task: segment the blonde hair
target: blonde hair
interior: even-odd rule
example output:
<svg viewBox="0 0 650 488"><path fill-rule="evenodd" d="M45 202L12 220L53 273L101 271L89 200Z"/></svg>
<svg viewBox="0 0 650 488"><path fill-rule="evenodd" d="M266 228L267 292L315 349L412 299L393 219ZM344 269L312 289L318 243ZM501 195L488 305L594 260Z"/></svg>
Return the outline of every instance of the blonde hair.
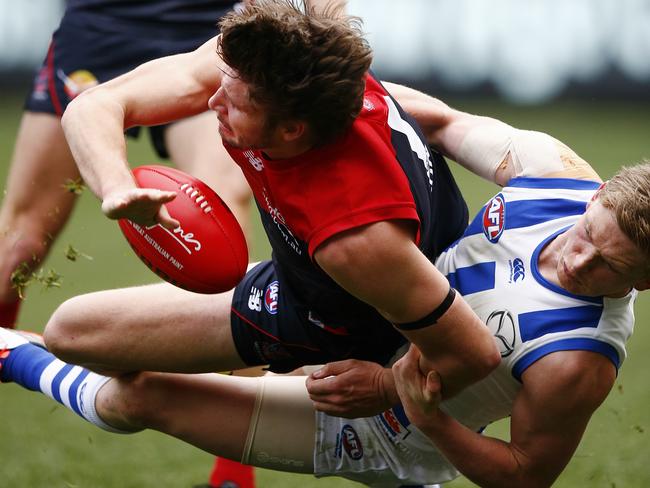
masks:
<svg viewBox="0 0 650 488"><path fill-rule="evenodd" d="M612 210L615 214L617 222L623 232L646 256L650 256L650 160L645 160L641 163L630 167L623 167L615 176L610 179L600 191L597 198L604 207Z"/></svg>

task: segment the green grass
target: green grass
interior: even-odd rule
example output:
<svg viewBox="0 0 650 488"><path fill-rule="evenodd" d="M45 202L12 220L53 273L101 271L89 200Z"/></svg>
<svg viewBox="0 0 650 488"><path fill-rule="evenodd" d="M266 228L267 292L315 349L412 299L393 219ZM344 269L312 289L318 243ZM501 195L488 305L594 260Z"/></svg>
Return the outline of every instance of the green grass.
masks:
<svg viewBox="0 0 650 488"><path fill-rule="evenodd" d="M154 431L123 436L104 433L83 422L64 408L39 395L25 391L14 385L1 385L0 414L3 435L0 444L1 487L30 487L45 486L57 488L117 487L187 487L206 480L212 461L212 456ZM650 341L650 299L642 295L637 303L637 329L628 349L629 355L611 395L594 417L576 454L555 486L568 488L583 487L621 488L650 486L650 443L648 437L650 426L650 390L645 374L650 368L650 358L644 348ZM135 257L121 236L116 225L102 216L96 199L87 193L82 196L71 221L54 247L45 267L53 268L63 276L62 288L47 291L35 286L29 290L20 319L21 328L40 330L56 306L70 296L105 288L154 282L158 279ZM604 178L612 175L620 164L632 163L650 155L648 106L612 103L565 103L534 108L512 108L497 102L459 101L456 106L472 112L496 116L519 127L546 131L563 140L594 165ZM0 182L4 182L20 112L20 98L3 98L0 114ZM342 480L316 480L308 476L285 475L258 469L258 485L263 488L300 487L351 487L360 485ZM461 169L454 169L471 209L476 210L492 193L495 188ZM130 145L130 160L135 164L157 162L146 141ZM252 258L259 259L268 255L269 250L257 226ZM73 263L65 259L64 251L68 244L93 257L92 261L81 259ZM489 428L489 432L507 438L507 424L503 422ZM446 486L459 488L475 486L462 478ZM288 432L283 441L292 440Z"/></svg>

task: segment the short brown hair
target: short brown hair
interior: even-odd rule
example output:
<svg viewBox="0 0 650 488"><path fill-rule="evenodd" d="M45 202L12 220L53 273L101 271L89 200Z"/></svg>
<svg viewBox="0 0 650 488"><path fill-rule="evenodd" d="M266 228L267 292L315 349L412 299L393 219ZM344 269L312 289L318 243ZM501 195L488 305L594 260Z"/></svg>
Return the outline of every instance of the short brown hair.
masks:
<svg viewBox="0 0 650 488"><path fill-rule="evenodd" d="M615 214L617 222L623 232L646 256L650 256L650 161L645 159L642 163L628 167L624 167L613 177L608 181L598 194L598 199L604 207L611 209Z"/></svg>
<svg viewBox="0 0 650 488"><path fill-rule="evenodd" d="M293 0L259 0L253 4L223 17L219 24L222 35L218 53L223 60L249 87L252 100L268 110L271 123L286 120L301 120L308 123L312 134L312 142L316 144L328 142L348 128L361 110L365 85L365 76L372 60L372 51L362 35L359 18L343 15L340 9L329 8L322 12L317 12Z"/></svg>

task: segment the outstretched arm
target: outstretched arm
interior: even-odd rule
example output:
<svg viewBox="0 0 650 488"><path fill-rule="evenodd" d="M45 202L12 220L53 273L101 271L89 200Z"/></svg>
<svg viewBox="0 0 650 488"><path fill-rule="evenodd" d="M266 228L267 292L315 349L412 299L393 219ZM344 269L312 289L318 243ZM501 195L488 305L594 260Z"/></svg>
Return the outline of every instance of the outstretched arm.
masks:
<svg viewBox="0 0 650 488"><path fill-rule="evenodd" d="M221 77L220 67L222 63L216 52L218 38L215 37L193 52L163 58L146 63L132 71L87 91L74 100L68 107L62 119L62 124L70 147L85 182L103 202L103 212L111 218L127 217L144 224L150 224L163 203L172 199L175 194L136 188L126 157L126 147L123 133L126 128L136 125L155 125L206 111L208 99L219 86ZM162 209L162 213L158 215L158 221L173 227L174 222ZM133 200L137 204L134 211L129 212L129 205Z"/></svg>
<svg viewBox="0 0 650 488"><path fill-rule="evenodd" d="M408 418L432 440L449 461L470 480L484 487L547 487L551 485L570 460L581 439L590 417L605 399L615 380L615 368L609 360L599 354L585 351L573 351L557 352L544 357L527 369L523 376L523 386L514 402L511 419L511 441L507 442L475 433L438 408L440 400L440 385L438 376L434 371L425 376L418 369L418 351L413 347L393 368L397 389Z"/></svg>
<svg viewBox="0 0 650 488"><path fill-rule="evenodd" d="M384 82L384 86L406 111L412 115L421 127L429 143L435 146L447 156L481 177L503 186L512 178L518 176L541 177L560 177L599 180L598 176L588 163L583 160L567 146L545 133L517 129L496 119L472 114L453 109L443 102L416 90L400 85Z"/></svg>

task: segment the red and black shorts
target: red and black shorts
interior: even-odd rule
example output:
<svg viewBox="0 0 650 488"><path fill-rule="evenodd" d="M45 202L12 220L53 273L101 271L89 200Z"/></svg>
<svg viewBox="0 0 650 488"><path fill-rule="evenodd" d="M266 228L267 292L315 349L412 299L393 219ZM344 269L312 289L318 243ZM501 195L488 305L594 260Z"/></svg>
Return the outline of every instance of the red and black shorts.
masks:
<svg viewBox="0 0 650 488"><path fill-rule="evenodd" d="M235 289L231 309L231 322L232 334L239 356L250 366L268 364L271 371L279 373L288 372L306 364L318 364L352 358L386 364L406 341L387 321L377 322L370 327L352 332L343 332L338 328L327 327L327 317L317 316L307 305L300 303L288 286L284 286L272 261L265 261L252 268Z"/></svg>
<svg viewBox="0 0 650 488"><path fill-rule="evenodd" d="M37 73L24 107L26 111L62 115L70 101L86 89L121 75L150 60L169 55L192 51L218 33L215 19L210 29L180 30L172 26L152 26L137 22L107 18L75 11L67 11L59 27L54 33L46 58ZM167 158L168 154L164 144L164 125L149 128L152 143L160 157ZM128 129L127 135L138 137L140 127Z"/></svg>

